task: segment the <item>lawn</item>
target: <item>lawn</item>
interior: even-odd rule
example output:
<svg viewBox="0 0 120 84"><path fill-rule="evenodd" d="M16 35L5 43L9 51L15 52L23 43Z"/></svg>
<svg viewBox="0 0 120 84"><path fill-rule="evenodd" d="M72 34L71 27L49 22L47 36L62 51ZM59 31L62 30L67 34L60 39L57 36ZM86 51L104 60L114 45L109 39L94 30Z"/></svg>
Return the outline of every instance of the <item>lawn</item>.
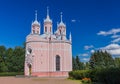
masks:
<svg viewBox="0 0 120 84"><path fill-rule="evenodd" d="M36 77L34 78L30 77L32 78L24 77L26 78L22 77L18 77L20 78L14 77L0 77L0 83L3 84L83 84L79 82L81 81L76 80L72 80L64 78L38 78Z"/></svg>

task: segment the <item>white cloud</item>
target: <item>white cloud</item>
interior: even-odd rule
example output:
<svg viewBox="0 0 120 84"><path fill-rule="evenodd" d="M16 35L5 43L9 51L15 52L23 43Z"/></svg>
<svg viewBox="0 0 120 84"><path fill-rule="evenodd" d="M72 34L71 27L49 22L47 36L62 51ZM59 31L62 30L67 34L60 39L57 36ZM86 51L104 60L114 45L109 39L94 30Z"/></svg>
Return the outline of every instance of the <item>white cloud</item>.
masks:
<svg viewBox="0 0 120 84"><path fill-rule="evenodd" d="M89 45L89 47L87 44L85 47L84 45L84 50L88 50L92 48L94 48L94 46L93 45Z"/></svg>
<svg viewBox="0 0 120 84"><path fill-rule="evenodd" d="M74 19L72 19L71 22L76 22L76 20Z"/></svg>
<svg viewBox="0 0 120 84"><path fill-rule="evenodd" d="M116 34L110 37L113 38L119 38L120 36L120 35L116 35Z"/></svg>
<svg viewBox="0 0 120 84"><path fill-rule="evenodd" d="M101 48L101 50L105 51L105 50L112 55L117 55L118 56L119 55L120 57L120 45L118 44L110 44L105 47Z"/></svg>
<svg viewBox="0 0 120 84"><path fill-rule="evenodd" d="M113 29L109 31L113 34L119 33L120 32L120 28L116 28L118 29Z"/></svg>
<svg viewBox="0 0 120 84"><path fill-rule="evenodd" d="M82 61L89 61L91 59L89 58L82 58Z"/></svg>
<svg viewBox="0 0 120 84"><path fill-rule="evenodd" d="M81 54L78 56L89 56L89 54L87 53L83 53L85 54Z"/></svg>
<svg viewBox="0 0 120 84"><path fill-rule="evenodd" d="M116 43L120 42L120 38L118 38L114 39L113 41L110 42L115 43Z"/></svg>
<svg viewBox="0 0 120 84"><path fill-rule="evenodd" d="M120 32L120 28L116 28L118 29L112 29L108 31L101 31L98 33L97 34L97 35L101 35L105 36L113 34L116 34Z"/></svg>
<svg viewBox="0 0 120 84"><path fill-rule="evenodd" d="M108 33L104 31L99 31L101 32L97 33L97 35L101 35L105 36L109 34Z"/></svg>
<svg viewBox="0 0 120 84"><path fill-rule="evenodd" d="M92 53L93 53L96 51L94 50L89 51Z"/></svg>

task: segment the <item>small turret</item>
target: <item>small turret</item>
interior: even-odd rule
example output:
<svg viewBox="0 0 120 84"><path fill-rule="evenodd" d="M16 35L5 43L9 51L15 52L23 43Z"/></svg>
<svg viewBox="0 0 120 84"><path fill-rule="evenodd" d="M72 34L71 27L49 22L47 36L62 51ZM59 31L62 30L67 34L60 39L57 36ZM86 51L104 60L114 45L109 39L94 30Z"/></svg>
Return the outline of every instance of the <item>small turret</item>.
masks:
<svg viewBox="0 0 120 84"><path fill-rule="evenodd" d="M37 20L37 9L35 12L35 21L31 23L33 24L31 25L39 25L40 27L40 24Z"/></svg>
<svg viewBox="0 0 120 84"><path fill-rule="evenodd" d="M48 34L52 34L52 21L49 16L49 10L47 6L47 15L45 20L44 21L44 33Z"/></svg>
<svg viewBox="0 0 120 84"><path fill-rule="evenodd" d="M59 24L58 23L58 27L63 26L61 27L65 27L67 26L63 23L62 16L62 11L61 13L61 20Z"/></svg>
<svg viewBox="0 0 120 84"><path fill-rule="evenodd" d="M32 29L31 33L34 34L40 34L40 24L37 20L37 11L35 11L35 20L36 21L32 22L32 26L31 31Z"/></svg>
<svg viewBox="0 0 120 84"><path fill-rule="evenodd" d="M61 35L65 37L66 37L66 26L63 22L62 17L62 11L61 13L61 20L59 24L58 25L59 35Z"/></svg>

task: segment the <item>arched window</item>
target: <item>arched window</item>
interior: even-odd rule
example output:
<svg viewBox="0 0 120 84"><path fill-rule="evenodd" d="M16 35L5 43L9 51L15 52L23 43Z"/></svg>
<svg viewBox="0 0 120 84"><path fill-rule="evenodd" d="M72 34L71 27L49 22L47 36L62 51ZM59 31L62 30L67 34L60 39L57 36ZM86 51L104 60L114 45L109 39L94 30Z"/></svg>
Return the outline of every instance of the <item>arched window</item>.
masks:
<svg viewBox="0 0 120 84"><path fill-rule="evenodd" d="M37 31L37 34L39 34L39 31Z"/></svg>
<svg viewBox="0 0 120 84"><path fill-rule="evenodd" d="M45 25L45 32L47 32L47 27Z"/></svg>
<svg viewBox="0 0 120 84"><path fill-rule="evenodd" d="M50 28L50 33L51 31L51 26Z"/></svg>
<svg viewBox="0 0 120 84"><path fill-rule="evenodd" d="M30 48L28 48L27 52L28 50L28 54L31 54L32 53L32 49Z"/></svg>
<svg viewBox="0 0 120 84"><path fill-rule="evenodd" d="M35 34L35 30L33 30L33 34Z"/></svg>
<svg viewBox="0 0 120 84"><path fill-rule="evenodd" d="M61 35L61 31L60 29L60 33Z"/></svg>
<svg viewBox="0 0 120 84"><path fill-rule="evenodd" d="M60 56L57 55L56 58L56 71L60 71Z"/></svg>

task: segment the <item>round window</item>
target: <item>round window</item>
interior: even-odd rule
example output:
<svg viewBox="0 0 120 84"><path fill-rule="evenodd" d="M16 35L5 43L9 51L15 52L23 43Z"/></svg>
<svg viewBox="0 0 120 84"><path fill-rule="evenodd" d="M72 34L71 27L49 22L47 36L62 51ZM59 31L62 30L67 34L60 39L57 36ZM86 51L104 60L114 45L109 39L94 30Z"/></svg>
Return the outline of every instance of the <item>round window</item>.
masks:
<svg viewBox="0 0 120 84"><path fill-rule="evenodd" d="M27 52L28 50L28 54L31 54L32 53L32 49L30 48L28 48Z"/></svg>

